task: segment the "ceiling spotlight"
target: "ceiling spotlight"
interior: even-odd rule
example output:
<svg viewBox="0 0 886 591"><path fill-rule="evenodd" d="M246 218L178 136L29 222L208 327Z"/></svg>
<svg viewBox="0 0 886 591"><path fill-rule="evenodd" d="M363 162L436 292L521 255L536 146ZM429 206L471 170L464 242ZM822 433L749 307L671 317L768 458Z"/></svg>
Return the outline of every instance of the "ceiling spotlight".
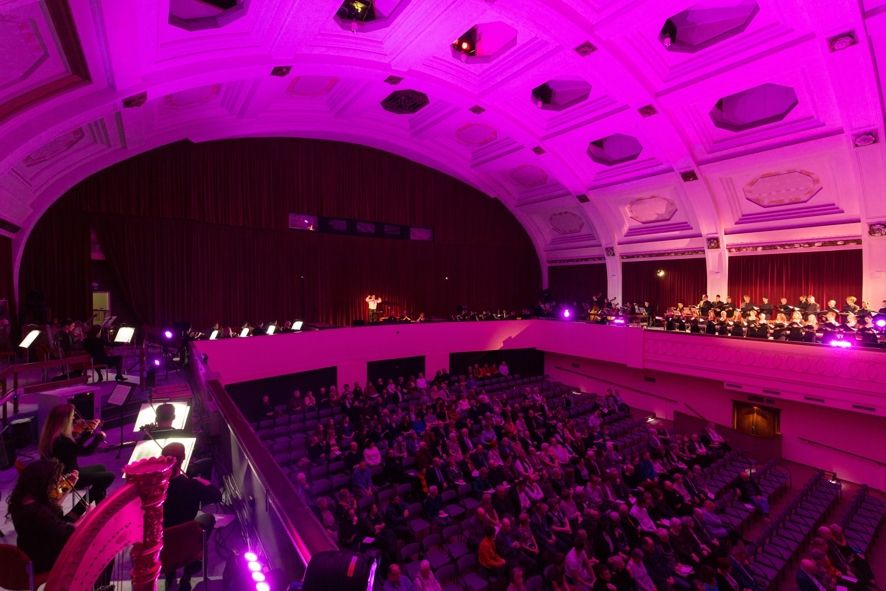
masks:
<svg viewBox="0 0 886 591"><path fill-rule="evenodd" d="M366 22L375 20L376 16L373 4L373 0L345 0L340 6L336 15L340 20L356 22Z"/></svg>
<svg viewBox="0 0 886 591"><path fill-rule="evenodd" d="M656 272L656 276L660 278L663 278L665 275L665 270L663 269L657 269Z"/></svg>

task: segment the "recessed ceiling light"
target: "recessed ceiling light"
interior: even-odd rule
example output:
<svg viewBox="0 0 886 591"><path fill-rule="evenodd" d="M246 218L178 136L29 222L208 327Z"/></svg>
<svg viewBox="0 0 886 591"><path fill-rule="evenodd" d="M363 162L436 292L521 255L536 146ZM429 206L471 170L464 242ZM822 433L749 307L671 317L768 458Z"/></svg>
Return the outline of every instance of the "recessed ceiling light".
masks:
<svg viewBox="0 0 886 591"><path fill-rule="evenodd" d="M475 105L471 107L470 106L469 111L477 115L484 113L486 109L483 107L479 105Z"/></svg>
<svg viewBox="0 0 886 591"><path fill-rule="evenodd" d="M853 31L850 31L828 38L828 46L830 51L833 52L844 50L857 44L858 40L856 33Z"/></svg>
<svg viewBox="0 0 886 591"><path fill-rule="evenodd" d="M586 57L591 54L595 52L597 48L594 44L589 41L586 41L575 48L576 53L582 57Z"/></svg>
<svg viewBox="0 0 886 591"><path fill-rule="evenodd" d="M545 151L543 147L539 146L536 146L532 148L532 150L535 154L540 155L545 154Z"/></svg>
<svg viewBox="0 0 886 591"><path fill-rule="evenodd" d="M292 65L288 65L284 66L276 66L272 68L271 73L272 76L280 77L284 77L290 73L292 69Z"/></svg>
<svg viewBox="0 0 886 591"><path fill-rule="evenodd" d="M396 85L403 81L403 77L398 76L394 75L390 75L384 79L384 82L391 85Z"/></svg>
<svg viewBox="0 0 886 591"><path fill-rule="evenodd" d="M656 115L658 112L655 106L651 104L646 105L642 106L638 109L638 112L642 117L647 118Z"/></svg>
<svg viewBox="0 0 886 591"><path fill-rule="evenodd" d="M878 135L873 131L862 133L854 136L853 141L855 147L864 147L872 145L878 143Z"/></svg>

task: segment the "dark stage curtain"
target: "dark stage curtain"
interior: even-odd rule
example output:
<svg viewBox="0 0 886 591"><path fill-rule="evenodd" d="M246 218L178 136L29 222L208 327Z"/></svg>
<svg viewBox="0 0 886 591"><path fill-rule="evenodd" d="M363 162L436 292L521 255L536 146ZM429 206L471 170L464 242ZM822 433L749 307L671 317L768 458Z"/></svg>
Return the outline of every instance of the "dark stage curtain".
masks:
<svg viewBox="0 0 886 591"><path fill-rule="evenodd" d="M828 299L835 299L841 307L846 297L851 296L861 298L863 275L862 250L856 249L832 251L735 256L729 258L729 294L735 302L740 302L743 295L751 295L752 302L759 303L764 295L775 305L782 296L787 297L790 304L795 305L801 295L812 294L823 308Z"/></svg>
<svg viewBox="0 0 886 591"><path fill-rule="evenodd" d="M447 317L459 303L475 309L528 306L536 300L541 283L537 255L525 231L501 203L441 173L387 153L360 146L300 139L254 139L196 144L174 144L126 161L86 179L55 204L89 214L106 258L138 322L157 326L176 321L191 321L195 326L295 319L340 325L366 318L365 295L374 292L396 311ZM288 230L288 214L302 213L432 227L435 240L426 242L336 235ZM28 243L27 250L38 252L48 248L42 235Z"/></svg>
<svg viewBox="0 0 886 591"><path fill-rule="evenodd" d="M552 300L562 303L576 303L591 302L598 293L607 298L607 279L606 264L594 264L554 266L548 268L548 287Z"/></svg>
<svg viewBox="0 0 886 591"><path fill-rule="evenodd" d="M23 322L48 322L54 319L63 320L67 318L82 320L89 319L92 314L90 260L90 231L88 215L71 202L59 202L45 213L37 223L30 235L22 258L19 275L20 317Z"/></svg>
<svg viewBox="0 0 886 591"><path fill-rule="evenodd" d="M688 305L697 303L706 289L706 263L704 257L694 259L674 259L626 262L622 262L623 302L638 302L649 301L658 313L681 302ZM661 278L656 275L658 269L665 270L665 275Z"/></svg>
<svg viewBox="0 0 886 591"><path fill-rule="evenodd" d="M13 325L15 318L13 290L13 273L12 240L5 236L0 236L0 350L9 350L16 343L12 343Z"/></svg>

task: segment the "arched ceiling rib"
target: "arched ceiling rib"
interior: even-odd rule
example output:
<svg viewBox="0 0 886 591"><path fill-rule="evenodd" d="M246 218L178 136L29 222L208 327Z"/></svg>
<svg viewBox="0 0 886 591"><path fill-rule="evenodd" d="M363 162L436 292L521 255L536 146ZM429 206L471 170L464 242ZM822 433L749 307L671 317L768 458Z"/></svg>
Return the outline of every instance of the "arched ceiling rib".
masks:
<svg viewBox="0 0 886 591"><path fill-rule="evenodd" d="M213 8L211 0L68 0L22 0L0 7L0 33L9 41L0 68L0 230L15 234L18 248L44 210L74 183L115 162L172 141L287 135L357 142L397 153L455 176L506 203L531 235L543 262L602 257L609 247L622 253L704 249L706 238L718 237L732 244L861 236L865 222L886 221L878 180L883 162L883 111L878 78L886 47L886 0L807 2L796 0L593 1L581 0L441 0L362 0L377 18L374 22L350 21L356 6L337 0L279 0L240 3L236 14Z"/></svg>

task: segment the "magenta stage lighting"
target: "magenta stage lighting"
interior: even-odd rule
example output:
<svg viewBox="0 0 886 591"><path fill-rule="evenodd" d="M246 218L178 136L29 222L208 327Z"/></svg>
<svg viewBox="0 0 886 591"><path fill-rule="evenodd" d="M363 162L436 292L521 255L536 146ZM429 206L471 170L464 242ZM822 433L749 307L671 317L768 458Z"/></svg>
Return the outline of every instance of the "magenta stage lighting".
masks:
<svg viewBox="0 0 886 591"><path fill-rule="evenodd" d="M881 318L877 320L876 319L875 325L876 327L881 329L886 328L886 318Z"/></svg>
<svg viewBox="0 0 886 591"><path fill-rule="evenodd" d="M561 314L563 319L570 319L572 315L571 310L567 308L563 310Z"/></svg>
<svg viewBox="0 0 886 591"><path fill-rule="evenodd" d="M853 347L851 341L841 340L838 339L830 341L830 346L834 347L846 349Z"/></svg>
<svg viewBox="0 0 886 591"><path fill-rule="evenodd" d="M626 322L624 318L616 318L613 320L613 324L622 325L624 325Z"/></svg>
<svg viewBox="0 0 886 591"><path fill-rule="evenodd" d="M164 329L163 335L167 340L171 340L173 338L174 334L170 329L166 329L165 331Z"/></svg>
<svg viewBox="0 0 886 591"><path fill-rule="evenodd" d="M160 367L161 363L161 360L158 358L156 358L152 360L152 364L156 367Z"/></svg>
<svg viewBox="0 0 886 591"><path fill-rule="evenodd" d="M259 559L258 558L256 554L252 552L247 552L244 554L244 558L249 562L255 562Z"/></svg>

